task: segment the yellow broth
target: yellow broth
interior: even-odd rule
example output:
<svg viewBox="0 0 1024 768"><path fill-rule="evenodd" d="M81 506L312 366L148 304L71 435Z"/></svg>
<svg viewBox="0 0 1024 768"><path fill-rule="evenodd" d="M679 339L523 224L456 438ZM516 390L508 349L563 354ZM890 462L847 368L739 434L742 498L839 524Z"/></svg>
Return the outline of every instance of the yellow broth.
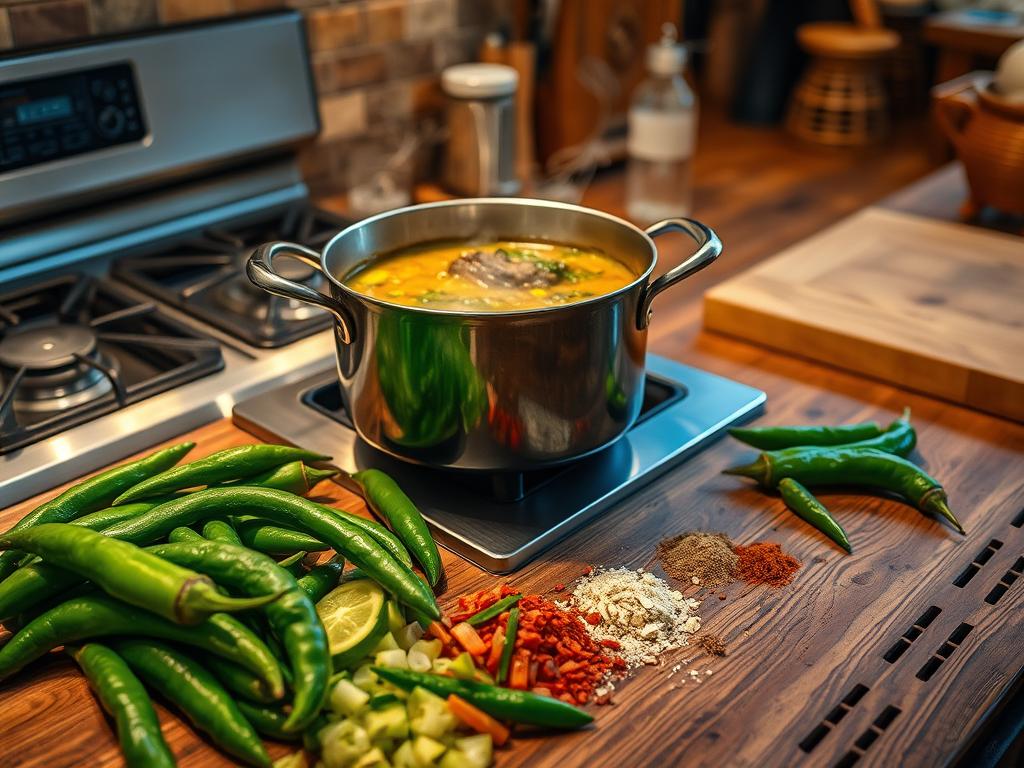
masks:
<svg viewBox="0 0 1024 768"><path fill-rule="evenodd" d="M423 246L403 250L377 258L345 276L345 284L361 294L388 302L409 306L468 311L508 311L562 305L613 292L632 282L636 276L632 270L605 253L552 243L497 241L472 246L448 244ZM526 284L493 284L485 281L502 279L517 280L523 272L527 275ZM475 260L482 258L499 267L498 276ZM514 277L506 277L506 270L516 273ZM466 274L468 269L477 269L475 274Z"/></svg>

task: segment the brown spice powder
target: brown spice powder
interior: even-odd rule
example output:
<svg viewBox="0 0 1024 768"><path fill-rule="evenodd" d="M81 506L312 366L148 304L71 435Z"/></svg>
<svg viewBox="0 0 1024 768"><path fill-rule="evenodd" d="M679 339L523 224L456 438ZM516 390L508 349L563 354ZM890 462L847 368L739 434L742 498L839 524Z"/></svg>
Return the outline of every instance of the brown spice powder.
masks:
<svg viewBox="0 0 1024 768"><path fill-rule="evenodd" d="M709 655L723 657L727 655L726 643L718 636L713 634L702 634L693 641L692 643Z"/></svg>
<svg viewBox="0 0 1024 768"><path fill-rule="evenodd" d="M666 573L676 581L693 583L694 578L700 586L711 588L723 586L733 581L739 560L737 553L733 551L733 544L727 536L721 533L690 532L661 541L657 548L658 557Z"/></svg>
<svg viewBox="0 0 1024 768"><path fill-rule="evenodd" d="M777 588L789 584L802 563L794 557L783 552L779 544L768 542L760 542L745 546L739 545L734 548L738 559L737 578L751 584L763 584Z"/></svg>

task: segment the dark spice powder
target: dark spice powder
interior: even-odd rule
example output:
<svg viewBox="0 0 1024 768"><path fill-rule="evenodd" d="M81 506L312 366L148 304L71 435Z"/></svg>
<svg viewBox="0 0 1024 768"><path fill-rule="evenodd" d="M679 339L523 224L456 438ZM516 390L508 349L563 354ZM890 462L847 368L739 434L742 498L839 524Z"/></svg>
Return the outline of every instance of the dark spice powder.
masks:
<svg viewBox="0 0 1024 768"><path fill-rule="evenodd" d="M663 540L657 545L657 554L664 570L670 577L685 584L694 584L693 579L697 580L696 584L708 588L723 586L733 581L738 562L737 554L733 550L733 542L722 533L691 532Z"/></svg>
<svg viewBox="0 0 1024 768"><path fill-rule="evenodd" d="M692 643L709 655L723 657L727 655L726 643L718 636L713 634L702 634L692 641Z"/></svg>
<svg viewBox="0 0 1024 768"><path fill-rule="evenodd" d="M759 542L747 546L739 545L733 549L738 557L737 578L750 584L763 584L773 587L781 587L790 583L802 563L794 557L783 552L779 544L767 542Z"/></svg>

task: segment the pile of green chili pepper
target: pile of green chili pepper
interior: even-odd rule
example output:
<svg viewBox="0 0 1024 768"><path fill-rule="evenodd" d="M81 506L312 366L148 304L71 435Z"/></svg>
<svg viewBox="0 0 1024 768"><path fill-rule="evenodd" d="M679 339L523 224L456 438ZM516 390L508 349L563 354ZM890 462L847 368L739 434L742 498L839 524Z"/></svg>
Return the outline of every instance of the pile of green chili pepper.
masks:
<svg viewBox="0 0 1024 768"><path fill-rule="evenodd" d="M732 436L763 451L753 463L727 469L724 473L752 478L764 487L777 489L789 509L822 532L848 552L852 551L846 532L825 506L808 490L808 486L853 486L877 489L898 495L923 512L946 519L961 535L965 531L949 507L946 492L936 480L906 458L916 446L916 433L910 422L909 408L885 429L873 422L839 426L796 426L730 429Z"/></svg>
<svg viewBox="0 0 1024 768"><path fill-rule="evenodd" d="M177 464L194 444L183 443L92 477L29 513L0 539L0 621L15 632L0 649L0 681L9 677L61 645L80 666L101 704L112 716L128 766L174 766L147 691L154 692L175 707L224 751L247 765L271 765L258 734L294 741L319 720L332 671L326 634L314 604L339 584L347 559L427 622L441 618L432 590L412 570L415 557L432 586L444 577L439 553L419 512L391 478L373 469L353 475L369 506L387 525L302 498L320 481L336 473L306 464L328 458L292 446L248 445L222 451L190 463ZM302 562L307 552L336 551L331 561L307 569Z"/></svg>

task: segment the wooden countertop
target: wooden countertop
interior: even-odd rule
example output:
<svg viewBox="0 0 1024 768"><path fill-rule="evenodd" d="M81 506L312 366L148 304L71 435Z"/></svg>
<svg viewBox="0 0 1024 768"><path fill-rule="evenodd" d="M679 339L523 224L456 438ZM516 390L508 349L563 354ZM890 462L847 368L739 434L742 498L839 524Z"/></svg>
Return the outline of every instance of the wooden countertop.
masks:
<svg viewBox="0 0 1024 768"><path fill-rule="evenodd" d="M994 607L983 598L1024 552L1024 427L700 331L700 296L705 287L904 184L926 169L924 158L902 146L872 156L809 152L773 134L725 127L715 150L698 163L697 214L718 229L727 248L719 263L656 301L650 350L754 385L768 392L766 423L886 420L910 404L920 436L918 459L944 483L969 535L959 535L896 501L839 493L822 497L849 530L856 552L848 557L784 509L782 503L719 471L750 453L732 441L719 442L639 492L508 579L524 590L543 592L577 577L586 565L641 567L652 563L654 545L663 537L692 529L723 530L738 541L775 540L805 563L793 584L778 591L732 584L724 601L709 595L701 608L706 628L727 640L729 656L713 660L690 648L665 655L663 667L641 669L618 687L615 705L596 709L596 728L570 735L519 738L499 756L499 766L836 765L851 749L861 765L937 766L950 764L1020 677L1024 629L1024 578L1011 586ZM58 656L0 686L0 753L3 765L119 765L112 733L70 662ZM170 745L185 767L229 764L170 714L162 710ZM496 583L495 578L445 552L450 596ZM194 431L198 455L253 439L224 420ZM617 211L621 176L599 178L587 199L593 205ZM931 605L942 610L895 662L884 657ZM952 583L987 546L992 556L961 589ZM714 673L698 685L669 670L679 662ZM362 504L332 483L322 484L330 498L357 512ZM949 657L925 683L914 675L935 653ZM8 525L38 502L32 499L0 514L0 525ZM689 251L664 239L663 261L674 264ZM822 737L809 753L798 746L813 732ZM774 153L774 163L764 167L765 153Z"/></svg>

